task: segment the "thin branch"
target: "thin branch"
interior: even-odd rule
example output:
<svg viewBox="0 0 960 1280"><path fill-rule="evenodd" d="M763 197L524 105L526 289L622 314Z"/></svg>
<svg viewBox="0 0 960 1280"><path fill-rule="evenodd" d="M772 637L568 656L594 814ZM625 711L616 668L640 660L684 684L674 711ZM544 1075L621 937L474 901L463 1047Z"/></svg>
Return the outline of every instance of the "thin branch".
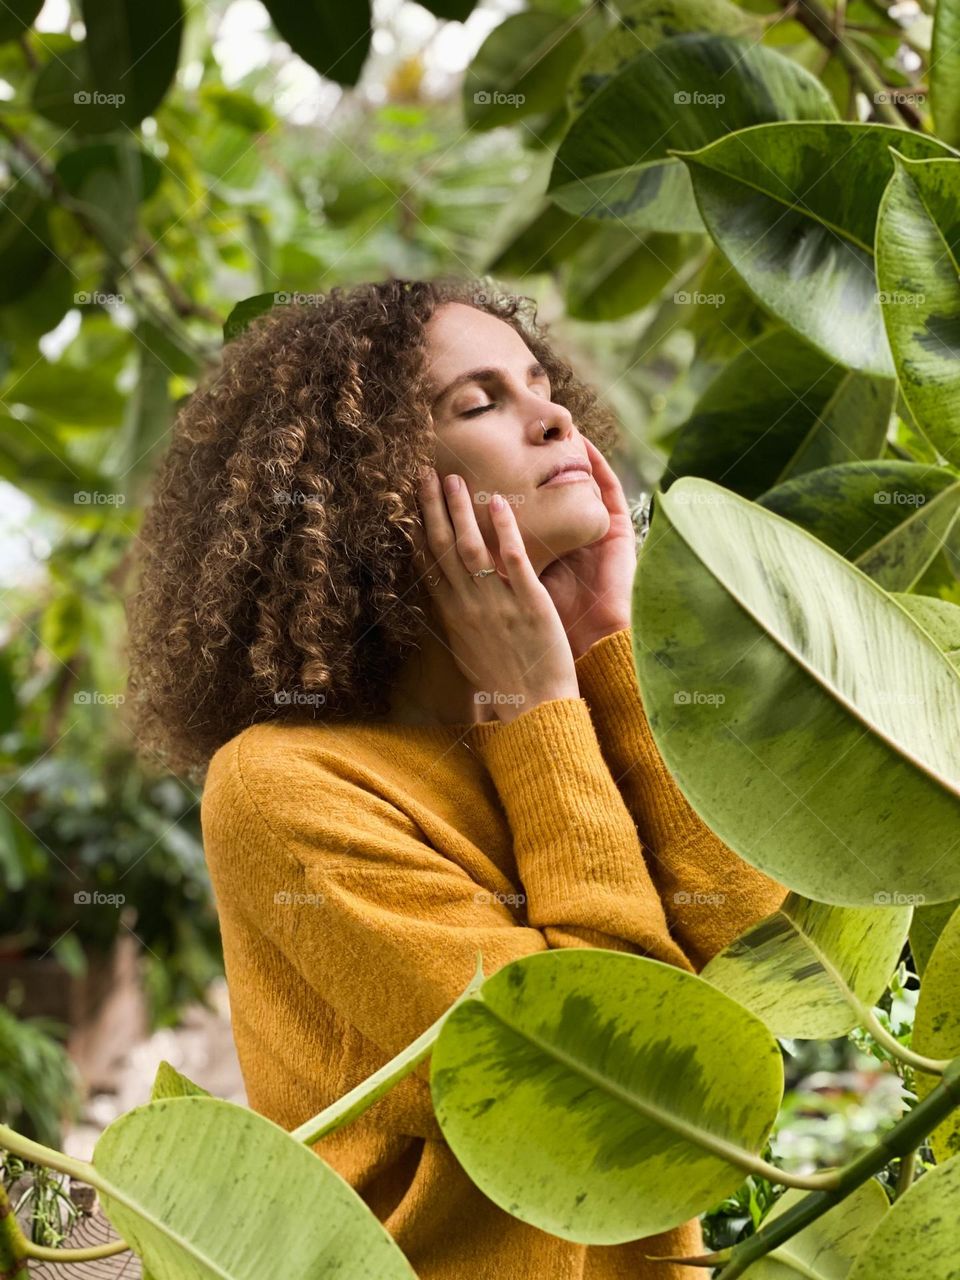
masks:
<svg viewBox="0 0 960 1280"><path fill-rule="evenodd" d="M877 115L888 123L901 128L907 125L918 130L922 124L920 114L907 102L892 103L886 100L888 92L883 80L870 63L854 46L845 40L842 19L836 19L820 6L819 0L799 0L792 12L797 21L809 31L820 44L834 52L847 68L852 78L871 100Z"/></svg>

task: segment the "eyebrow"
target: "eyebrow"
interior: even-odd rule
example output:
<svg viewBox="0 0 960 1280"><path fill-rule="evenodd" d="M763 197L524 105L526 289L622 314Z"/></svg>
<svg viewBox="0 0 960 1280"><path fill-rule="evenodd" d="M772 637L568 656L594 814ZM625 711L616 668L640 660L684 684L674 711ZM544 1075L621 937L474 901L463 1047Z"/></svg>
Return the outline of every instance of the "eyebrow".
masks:
<svg viewBox="0 0 960 1280"><path fill-rule="evenodd" d="M503 376L504 370L500 367L483 367L464 372L448 384L434 399L431 407L435 407L438 403L454 390L467 383L475 381L480 382L496 380ZM526 371L528 376L535 375L547 375L547 370L540 361L535 361L528 366Z"/></svg>

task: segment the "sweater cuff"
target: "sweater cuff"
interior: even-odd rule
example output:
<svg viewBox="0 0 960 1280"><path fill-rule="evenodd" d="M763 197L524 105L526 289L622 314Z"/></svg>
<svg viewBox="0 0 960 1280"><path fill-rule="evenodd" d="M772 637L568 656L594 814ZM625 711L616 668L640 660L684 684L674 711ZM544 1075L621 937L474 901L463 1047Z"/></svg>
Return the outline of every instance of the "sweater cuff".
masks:
<svg viewBox="0 0 960 1280"><path fill-rule="evenodd" d="M666 962L689 968L693 967L670 936L659 895L651 879L633 818L603 756L588 704L582 697L544 701L493 731L476 737L478 748L498 792L512 830L518 874L526 890L529 923L535 927L570 924L620 936Z"/></svg>

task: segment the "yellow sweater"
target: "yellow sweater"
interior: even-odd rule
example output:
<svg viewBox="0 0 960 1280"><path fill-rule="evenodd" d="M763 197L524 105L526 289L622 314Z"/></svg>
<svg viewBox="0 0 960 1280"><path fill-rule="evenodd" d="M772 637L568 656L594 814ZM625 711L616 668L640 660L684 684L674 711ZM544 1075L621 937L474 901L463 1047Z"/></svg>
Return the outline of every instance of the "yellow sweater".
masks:
<svg viewBox="0 0 960 1280"><path fill-rule="evenodd" d="M742 861L700 821L673 781L656 748L642 708L628 628L599 640L576 663L581 696L540 703L506 724L413 726L364 721L335 724L272 722L249 727L217 751L209 765L201 811L206 853L221 924L234 1036L250 1105L289 1131L374 1072L431 1024L469 984L480 948L487 976L517 957L550 948L584 946L647 954L694 972L747 926L778 908L786 890ZM470 1182L444 1141L430 1106L429 1059L356 1121L316 1143L314 1150L352 1184L389 1230L422 1280L702 1280L703 1269L645 1262L644 1253L691 1254L703 1248L697 1219L656 1237L614 1246L576 1245L525 1224L503 1211Z"/></svg>

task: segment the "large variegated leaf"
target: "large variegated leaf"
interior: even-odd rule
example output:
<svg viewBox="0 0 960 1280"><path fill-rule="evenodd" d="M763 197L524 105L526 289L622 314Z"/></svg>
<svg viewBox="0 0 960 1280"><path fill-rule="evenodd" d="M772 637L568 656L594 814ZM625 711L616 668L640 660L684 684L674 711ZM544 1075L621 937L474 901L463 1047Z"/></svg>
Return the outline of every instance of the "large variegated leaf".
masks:
<svg viewBox="0 0 960 1280"><path fill-rule="evenodd" d="M874 908L844 908L811 901L791 892L778 911L752 927L711 960L700 975L763 1019L773 1033L781 1037L827 1039L844 1036L862 1021L843 991L845 987L866 1007L872 1007L886 989L907 937L913 906L883 903Z"/></svg>
<svg viewBox="0 0 960 1280"><path fill-rule="evenodd" d="M431 1086L437 1119L456 1157L485 1195L513 1215L566 1240L611 1245L665 1230L708 1208L740 1185L744 1174L722 1156L729 1149L761 1151L782 1097L782 1061L777 1044L761 1021L696 976L653 959L598 949L578 948L539 952L506 965L485 982L478 998L466 1001L448 1015L432 1053Z"/></svg>
<svg viewBox="0 0 960 1280"><path fill-rule="evenodd" d="M947 656L954 666L960 668L960 606L942 599L907 593L896 593L895 597L898 601L928 633L937 645Z"/></svg>
<svg viewBox="0 0 960 1280"><path fill-rule="evenodd" d="M395 1242L353 1188L312 1151L262 1115L231 1103L210 1097L186 1096L154 1101L121 1115L99 1137L92 1161L102 1180L99 1190L104 1211L121 1236L137 1251L154 1280L258 1280L280 1273L291 1276L340 1274L370 1280L413 1280L414 1272Z"/></svg>
<svg viewBox="0 0 960 1280"><path fill-rule="evenodd" d="M803 896L836 905L874 906L877 893L923 895L929 903L960 896L960 737L960 677L924 630L877 584L804 529L708 481L685 476L657 499L651 530L643 545L635 578L633 644L642 696L659 750L688 801L715 833L749 862Z"/></svg>
<svg viewBox="0 0 960 1280"><path fill-rule="evenodd" d="M879 1182L871 1177L837 1205L769 1254L746 1269L743 1274L749 1280L843 1280L869 1236L889 1211L889 1200ZM789 1189L779 1199L762 1224L766 1227L802 1201L808 1193L798 1189Z"/></svg>
<svg viewBox="0 0 960 1280"><path fill-rule="evenodd" d="M725 365L699 398L689 419L682 425L661 483L664 490L680 475L699 475L751 498L796 475L833 464L880 455L894 401L895 383L855 373L829 360L796 335L781 329L760 338Z"/></svg>
<svg viewBox="0 0 960 1280"><path fill-rule="evenodd" d="M895 170L881 202L876 235L877 272L884 321L904 397L918 426L945 459L960 467L960 159L915 161L897 154Z"/></svg>
<svg viewBox="0 0 960 1280"><path fill-rule="evenodd" d="M690 169L699 210L712 237L763 305L833 360L879 377L893 377L895 370L882 319L873 260L877 210L893 168L891 145L920 160L954 154L933 138L884 125L804 121L766 124L732 133L682 157Z"/></svg>
<svg viewBox="0 0 960 1280"><path fill-rule="evenodd" d="M578 112L592 96L636 57L653 48L664 40L681 34L706 33L758 39L764 30L761 21L728 0L635 0L620 6L614 25L603 37L588 48L574 69L567 86L567 100L571 111Z"/></svg>
<svg viewBox="0 0 960 1280"><path fill-rule="evenodd" d="M790 119L833 119L836 113L827 91L802 67L767 48L728 36L676 35L637 57L595 94L573 122L558 149L547 190L553 200L567 211L586 217L617 220L636 229L669 232L703 231L685 168L667 156L670 148L691 150L736 129L766 121Z"/></svg>
<svg viewBox="0 0 960 1280"><path fill-rule="evenodd" d="M914 463L880 460L845 463L802 474L758 497L760 505L795 522L844 555L888 591L907 592L918 581L947 538L960 513L960 476L949 470Z"/></svg>
<svg viewBox="0 0 960 1280"><path fill-rule="evenodd" d="M848 1274L848 1280L932 1280L957 1280L957 1260L960 1255L960 1214L956 1211L960 1198L960 1159L956 1158L929 1170L898 1200L872 1233Z"/></svg>
<svg viewBox="0 0 960 1280"><path fill-rule="evenodd" d="M960 910L954 910L942 929L924 969L915 1016L911 1047L923 1055L936 1059L950 1059L960 1056L960 1006L957 1001L960 990ZM936 1128L927 1140L940 1163L960 1154L960 1111L955 1111ZM935 1086L938 1078L917 1072L917 1094L923 1099Z"/></svg>
<svg viewBox="0 0 960 1280"><path fill-rule="evenodd" d="M960 3L956 0L938 0L935 7L929 66L931 104L936 134L954 146L960 146Z"/></svg>

